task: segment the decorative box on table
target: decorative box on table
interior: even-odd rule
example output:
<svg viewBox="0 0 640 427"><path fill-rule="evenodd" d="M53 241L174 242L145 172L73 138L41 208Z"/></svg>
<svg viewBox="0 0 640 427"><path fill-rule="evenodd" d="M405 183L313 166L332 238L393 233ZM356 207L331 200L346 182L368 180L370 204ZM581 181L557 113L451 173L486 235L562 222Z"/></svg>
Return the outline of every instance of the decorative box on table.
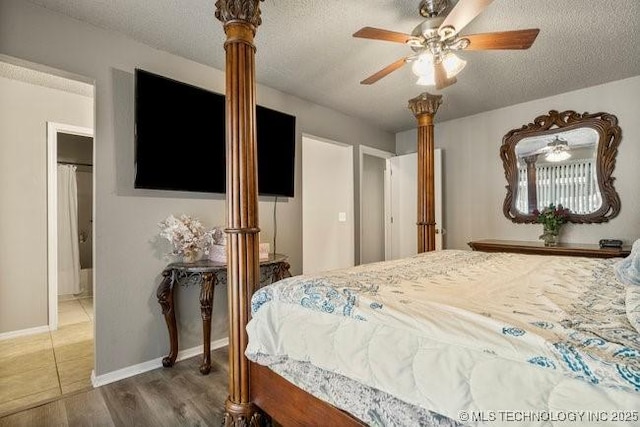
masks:
<svg viewBox="0 0 640 427"><path fill-rule="evenodd" d="M213 244L210 248L209 253L209 259L214 262L227 263L227 249L226 245ZM259 247L259 260L265 260L269 258L270 247L270 243L261 243Z"/></svg>

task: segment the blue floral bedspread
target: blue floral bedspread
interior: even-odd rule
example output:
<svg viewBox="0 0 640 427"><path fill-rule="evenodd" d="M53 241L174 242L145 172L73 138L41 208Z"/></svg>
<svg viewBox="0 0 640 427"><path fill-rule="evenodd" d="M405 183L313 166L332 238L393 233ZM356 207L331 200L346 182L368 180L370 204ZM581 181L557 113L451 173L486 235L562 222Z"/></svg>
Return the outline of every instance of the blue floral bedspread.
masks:
<svg viewBox="0 0 640 427"><path fill-rule="evenodd" d="M394 261L365 265L318 275L292 277L257 291L252 300L253 319L248 326L250 342L247 352L249 358L271 354L274 362L284 357L316 364L323 369L341 373L369 385L402 397L405 401L434 409L449 416L456 415L453 411L478 406L478 390L485 386L477 367L485 364L543 378L550 385L539 400L546 405L562 383L584 392L578 383L597 385L598 394L640 404L640 288L622 284L614 277L613 266L618 260L500 254L447 250ZM450 371L461 378L450 390L461 397L440 401L417 378L440 370ZM463 382L470 383L469 389L460 393ZM393 384L384 384L388 370ZM518 385L500 384L505 388Z"/></svg>

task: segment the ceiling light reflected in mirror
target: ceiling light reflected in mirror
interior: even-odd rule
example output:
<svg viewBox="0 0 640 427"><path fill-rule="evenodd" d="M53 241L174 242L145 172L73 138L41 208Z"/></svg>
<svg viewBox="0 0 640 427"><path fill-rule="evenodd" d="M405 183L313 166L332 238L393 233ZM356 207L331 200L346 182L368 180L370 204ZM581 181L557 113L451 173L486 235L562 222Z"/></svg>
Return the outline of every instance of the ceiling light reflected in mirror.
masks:
<svg viewBox="0 0 640 427"><path fill-rule="evenodd" d="M545 160L552 162L560 162L569 159L571 156L569 149L568 141L560 138L556 135L554 140L548 143L547 146L550 150L545 156Z"/></svg>

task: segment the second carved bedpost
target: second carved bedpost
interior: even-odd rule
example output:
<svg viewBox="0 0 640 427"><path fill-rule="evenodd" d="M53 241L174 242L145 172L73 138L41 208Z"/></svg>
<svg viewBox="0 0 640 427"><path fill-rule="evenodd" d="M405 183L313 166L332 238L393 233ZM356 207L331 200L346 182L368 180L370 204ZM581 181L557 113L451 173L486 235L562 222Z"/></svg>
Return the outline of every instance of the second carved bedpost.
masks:
<svg viewBox="0 0 640 427"><path fill-rule="evenodd" d="M229 395L225 405L224 426L235 427L260 425L263 418L259 410L251 401L249 363L244 354L248 340L245 328L250 316L250 298L260 278L259 261L256 117L255 46L253 42L257 27L261 24L259 0L217 0L215 16L223 23L227 39L224 46L226 55L226 170L227 264L227 279L229 319Z"/></svg>
<svg viewBox="0 0 640 427"><path fill-rule="evenodd" d="M435 212L434 152L434 132L433 119L442 100L442 95L434 95L424 92L415 98L411 99L408 106L415 116L418 122L417 148L418 152L417 179L418 192L417 197L417 213L418 253L435 250L435 235L436 231Z"/></svg>

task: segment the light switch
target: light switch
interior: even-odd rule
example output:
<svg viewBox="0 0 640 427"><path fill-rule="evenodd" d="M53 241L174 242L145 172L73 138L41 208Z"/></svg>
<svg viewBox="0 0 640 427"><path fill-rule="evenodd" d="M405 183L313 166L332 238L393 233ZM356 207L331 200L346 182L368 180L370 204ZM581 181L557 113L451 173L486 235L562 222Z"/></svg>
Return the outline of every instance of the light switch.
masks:
<svg viewBox="0 0 640 427"><path fill-rule="evenodd" d="M347 220L347 216L346 212L339 212L338 219L339 222L346 222Z"/></svg>

